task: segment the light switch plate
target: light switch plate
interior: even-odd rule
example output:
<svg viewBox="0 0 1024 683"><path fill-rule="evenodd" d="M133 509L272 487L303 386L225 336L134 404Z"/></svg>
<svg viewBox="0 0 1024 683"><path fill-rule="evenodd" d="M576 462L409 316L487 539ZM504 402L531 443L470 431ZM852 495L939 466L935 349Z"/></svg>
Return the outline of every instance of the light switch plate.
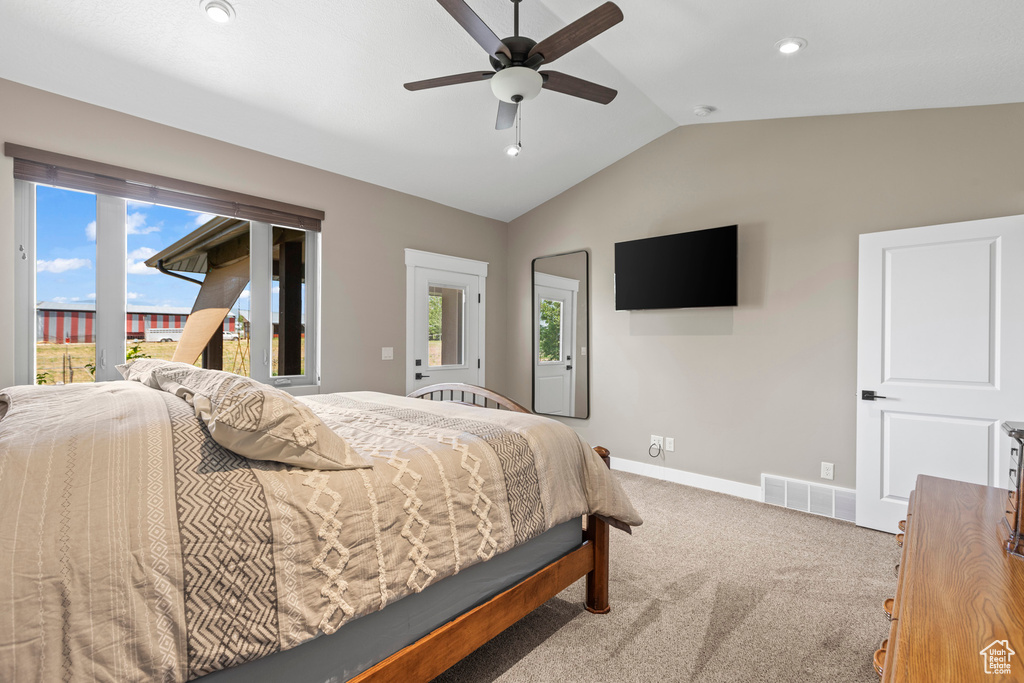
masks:
<svg viewBox="0 0 1024 683"><path fill-rule="evenodd" d="M394 347L382 347L381 358L383 360L394 360Z"/></svg>

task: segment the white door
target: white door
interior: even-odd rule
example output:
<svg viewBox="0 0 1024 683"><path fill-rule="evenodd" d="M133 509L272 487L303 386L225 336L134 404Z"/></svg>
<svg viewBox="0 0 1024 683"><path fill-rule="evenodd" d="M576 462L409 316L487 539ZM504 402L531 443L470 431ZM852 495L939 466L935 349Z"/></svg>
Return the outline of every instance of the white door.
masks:
<svg viewBox="0 0 1024 683"><path fill-rule="evenodd" d="M484 284L486 269L481 276L479 266L487 267L485 263L407 250L408 271L407 294L407 391L437 383L463 383L483 385L484 379L483 347L484 339ZM422 263L453 268L425 267Z"/></svg>
<svg viewBox="0 0 1024 683"><path fill-rule="evenodd" d="M534 317L533 326L535 355L534 360L534 412L545 414L575 416L575 362L572 357L575 346L576 320L576 299L580 281L541 273L534 273Z"/></svg>
<svg viewBox="0 0 1024 683"><path fill-rule="evenodd" d="M919 473L1000 487L1007 484L1010 445L999 426L1002 421L1024 419L1024 215L861 235L860 246L858 326L857 469L856 524L894 533L905 515L909 495Z"/></svg>

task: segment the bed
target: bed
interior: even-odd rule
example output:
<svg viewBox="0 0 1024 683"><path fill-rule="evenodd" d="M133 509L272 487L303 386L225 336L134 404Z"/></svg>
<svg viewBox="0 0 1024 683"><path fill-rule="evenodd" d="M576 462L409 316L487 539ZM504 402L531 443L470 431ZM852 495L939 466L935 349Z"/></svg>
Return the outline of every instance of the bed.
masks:
<svg viewBox="0 0 1024 683"><path fill-rule="evenodd" d="M600 458L572 430L486 390L461 385L406 398L362 391L297 399L237 376L147 359L123 369L130 381L68 387L16 387L0 392L0 592L0 680L183 680L402 681L429 680L576 580L587 575L587 610L607 612L608 524L627 529L642 522Z"/></svg>

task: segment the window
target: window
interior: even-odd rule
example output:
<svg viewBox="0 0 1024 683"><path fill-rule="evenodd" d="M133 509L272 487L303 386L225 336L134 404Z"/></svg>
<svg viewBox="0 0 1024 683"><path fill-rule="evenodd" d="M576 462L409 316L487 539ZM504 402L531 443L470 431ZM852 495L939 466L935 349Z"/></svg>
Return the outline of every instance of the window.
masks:
<svg viewBox="0 0 1024 683"><path fill-rule="evenodd" d="M57 188L39 187L36 193L37 248L35 273L37 298L34 354L36 383L79 383L94 381L95 359L96 241L96 195Z"/></svg>
<svg viewBox="0 0 1024 683"><path fill-rule="evenodd" d="M540 299L539 338L538 348L539 354L538 360L542 362L559 362L563 360L562 349L562 301L542 298Z"/></svg>
<svg viewBox="0 0 1024 683"><path fill-rule="evenodd" d="M272 304L273 341L271 375L275 377L282 377L303 375L305 371L306 338L305 334L307 297L306 292L306 271L307 235L306 231L273 227L273 262L276 266L273 273Z"/></svg>
<svg viewBox="0 0 1024 683"><path fill-rule="evenodd" d="M428 367L439 367L463 364L464 350L465 288L437 285L429 285L428 292L429 336Z"/></svg>
<svg viewBox="0 0 1024 683"><path fill-rule="evenodd" d="M16 248L20 256L16 270L16 382L21 383L67 383L120 378L115 366L136 355L181 360L250 376L292 390L319 384L317 342L319 274L319 232L298 225L319 229L319 218L304 218L258 207L230 204L234 213L279 214L290 225L221 216L192 208L199 204L216 208L217 201L182 194L187 209L82 190L84 185L116 183L107 176L88 177L82 172L44 166L46 179L59 181L53 186L33 182L45 173L15 157ZM175 198L176 194L150 187L148 195ZM136 183L127 183L125 194L137 194ZM74 189L58 186L63 176ZM323 213L301 209L314 217ZM212 195L224 192L208 187Z"/></svg>

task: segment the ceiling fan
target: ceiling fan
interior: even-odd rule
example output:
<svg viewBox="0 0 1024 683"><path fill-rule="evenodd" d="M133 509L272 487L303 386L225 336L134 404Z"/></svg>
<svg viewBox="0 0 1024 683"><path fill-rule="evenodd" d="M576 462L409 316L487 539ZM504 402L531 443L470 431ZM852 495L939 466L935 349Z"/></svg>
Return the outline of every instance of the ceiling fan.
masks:
<svg viewBox="0 0 1024 683"><path fill-rule="evenodd" d="M540 66L551 63L623 20L622 11L612 2L607 2L540 42L519 35L519 0L511 0L514 5L514 35L501 40L463 0L438 0L439 4L452 16L489 55L492 71L486 72L478 71L406 83L404 87L411 91L490 79L493 93L500 100L495 128L500 130L509 128L514 124L520 102L534 98L544 88L603 104L611 102L617 94L616 90L555 71L538 72Z"/></svg>

